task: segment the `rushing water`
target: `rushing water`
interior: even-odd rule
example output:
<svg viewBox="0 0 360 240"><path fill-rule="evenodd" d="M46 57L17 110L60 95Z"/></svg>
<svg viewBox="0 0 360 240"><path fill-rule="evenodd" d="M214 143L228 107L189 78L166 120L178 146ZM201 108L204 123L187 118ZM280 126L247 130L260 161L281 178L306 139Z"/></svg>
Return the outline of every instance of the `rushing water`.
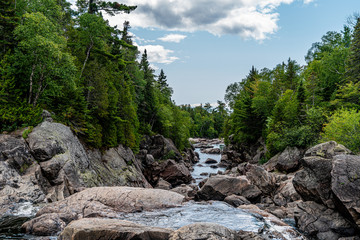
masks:
<svg viewBox="0 0 360 240"><path fill-rule="evenodd" d="M209 177L208 175L213 174L219 173L217 172L219 171L223 171L226 169L221 167L217 168L213 168L210 166L216 166L219 162L220 164L221 155L219 154L209 154L201 153L200 149L196 147L195 151L200 154L199 155L199 162L195 165L193 166L194 170L192 173L193 178L197 181L195 182L198 183L204 179ZM218 162L215 164L206 164L205 161L209 158L216 160ZM219 145L214 145L213 144L214 148L218 148L221 146ZM209 174L207 175L203 175L205 174L204 173Z"/></svg>

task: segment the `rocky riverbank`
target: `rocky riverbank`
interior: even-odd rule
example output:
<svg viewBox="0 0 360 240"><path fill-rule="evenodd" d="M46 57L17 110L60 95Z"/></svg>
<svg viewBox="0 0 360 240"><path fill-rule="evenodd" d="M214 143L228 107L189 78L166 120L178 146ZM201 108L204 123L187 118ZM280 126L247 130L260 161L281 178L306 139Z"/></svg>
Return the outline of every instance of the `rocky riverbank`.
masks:
<svg viewBox="0 0 360 240"><path fill-rule="evenodd" d="M159 135L144 138L140 145L140 151L136 155L128 148L120 146L103 151L88 148L65 126L48 118L24 138L22 131L0 135L0 212L2 216L12 216L21 203L38 204L45 204L32 219L23 218L22 230L29 234L41 236L53 236L60 235L59 239L98 239L94 236L103 236L107 239L300 239L312 238L319 239L358 239L360 222L360 156L354 155L345 147L334 142L330 142L318 145L305 151L294 148L288 148L268 161L265 165L257 164L264 154L265 150L260 142L253 149L242 152L224 148L222 140L191 139L194 146L201 150L201 154L221 155L221 162L210 158L208 165L227 167L227 171L219 171L211 174L197 185L190 172L198 166L200 152L193 147L179 153L171 140ZM225 202L253 217L258 218L261 226L254 232L228 228L215 223L188 223L180 228L174 228L147 226L121 219L124 214L151 211L162 211L159 209L190 206L183 203L195 201L210 205L215 201ZM293 222L304 236L287 224Z"/></svg>

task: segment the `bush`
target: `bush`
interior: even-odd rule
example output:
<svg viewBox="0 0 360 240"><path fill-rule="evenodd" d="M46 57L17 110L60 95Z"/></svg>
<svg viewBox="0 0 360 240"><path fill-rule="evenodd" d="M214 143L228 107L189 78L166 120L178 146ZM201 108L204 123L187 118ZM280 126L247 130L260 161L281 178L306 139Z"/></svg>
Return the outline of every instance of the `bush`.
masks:
<svg viewBox="0 0 360 240"><path fill-rule="evenodd" d="M358 153L360 152L360 114L357 110L353 109L347 110L349 109L342 109L335 111L333 115L329 117L329 123L325 124L323 130L321 142L334 141L344 145L352 151Z"/></svg>

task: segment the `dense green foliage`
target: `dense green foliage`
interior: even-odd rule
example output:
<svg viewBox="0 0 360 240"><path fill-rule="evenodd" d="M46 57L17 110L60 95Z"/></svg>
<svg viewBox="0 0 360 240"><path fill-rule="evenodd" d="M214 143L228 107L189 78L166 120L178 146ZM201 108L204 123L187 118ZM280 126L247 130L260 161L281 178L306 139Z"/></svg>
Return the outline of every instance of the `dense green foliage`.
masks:
<svg viewBox="0 0 360 240"><path fill-rule="evenodd" d="M110 26L102 16L101 10L113 15L119 13L129 13L137 8L133 6L128 6L114 2L94 0L87 1L77 0L78 11L72 10L66 0L39 0L35 1L25 0L1 1L0 20L1 47L0 84L0 132L11 131L23 126L34 126L40 122L43 108L55 113L55 120L69 125L75 133L92 147L111 147L122 144L136 150L142 135L159 133L171 138L180 149L187 146L190 135L191 120L187 112L176 106L171 99L172 89L168 86L165 74L162 70L157 78L147 59L147 51L142 56L140 62L136 61L139 53L129 34L130 24L126 21L121 30Z"/></svg>
<svg viewBox="0 0 360 240"><path fill-rule="evenodd" d="M258 71L253 67L247 77L240 82L229 85L226 91L225 99L232 111L231 115L226 121L225 133L227 142L230 138L234 145L251 145L262 137L266 143L269 157L283 150L288 146L294 146L304 148L316 143L335 139L357 153L360 149L360 143L357 136L360 123L359 115L360 103L360 20L358 19L354 30L345 25L343 32L329 32L321 38L321 42L314 43L305 57L307 64L302 67L290 58L286 63L279 64L273 69L265 69Z"/></svg>

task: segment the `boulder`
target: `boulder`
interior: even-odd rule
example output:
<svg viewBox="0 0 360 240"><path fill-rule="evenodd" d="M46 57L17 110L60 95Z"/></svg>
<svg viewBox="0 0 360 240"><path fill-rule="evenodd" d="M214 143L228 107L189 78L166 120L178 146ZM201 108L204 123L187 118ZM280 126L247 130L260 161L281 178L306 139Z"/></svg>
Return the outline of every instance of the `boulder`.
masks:
<svg viewBox="0 0 360 240"><path fill-rule="evenodd" d="M268 172L261 167L256 165L248 164L247 163L246 170L246 176L248 180L249 180L251 184L257 186L264 194L268 195L272 194L277 187L276 184L276 178L273 174Z"/></svg>
<svg viewBox="0 0 360 240"><path fill-rule="evenodd" d="M242 205L247 205L252 203L245 198L246 197L235 195L234 194L229 196L228 196L223 200L227 203L235 207L238 207Z"/></svg>
<svg viewBox="0 0 360 240"><path fill-rule="evenodd" d="M165 137L161 135L150 136L144 136L144 138L141 142L140 145L140 149L145 149L149 152L147 153L150 154L157 160L164 159L172 159L177 161L181 161L182 157L179 151L174 144L171 139Z"/></svg>
<svg viewBox="0 0 360 240"><path fill-rule="evenodd" d="M267 162L264 166L264 168L268 171L274 171L275 169L282 172L286 172L288 173L296 171L299 167L300 165L300 161L303 156L303 153L298 148L294 147L287 147L283 152L276 155Z"/></svg>
<svg viewBox="0 0 360 240"><path fill-rule="evenodd" d="M208 164L212 164L217 163L217 160L210 158L209 158L203 163Z"/></svg>
<svg viewBox="0 0 360 240"><path fill-rule="evenodd" d="M71 222L63 231L59 236L59 240L72 240L95 239L103 239L114 240L118 239L127 240L165 240L169 239L169 235L173 232L173 230L161 228L151 227L146 226L138 224L128 221L113 219L88 218L86 219L82 219Z"/></svg>
<svg viewBox="0 0 360 240"><path fill-rule="evenodd" d="M321 240L335 239L339 239L341 237L349 237L353 236L357 234L353 224L347 220L337 212L322 205L312 201L302 202L298 203L294 213L296 224L300 231L305 232L309 237L314 238Z"/></svg>
<svg viewBox="0 0 360 240"><path fill-rule="evenodd" d="M338 144L332 141L326 143L320 144L313 147L306 151L304 158L302 160L303 170L296 173L293 180L293 184L296 190L301 196L304 200L309 201L313 201L321 203L330 208L335 208L335 205L332 191L331 190L331 184L332 176L331 178L332 162L334 157L338 155L351 154L351 151L346 149L343 145Z"/></svg>
<svg viewBox="0 0 360 240"><path fill-rule="evenodd" d="M39 165L36 163L27 168L25 172L21 175L5 161L0 161L0 215L1 215L9 210L13 204L26 201L36 203L41 203L46 199L45 194L42 188L39 183L38 178L41 178L41 171Z"/></svg>
<svg viewBox="0 0 360 240"><path fill-rule="evenodd" d="M20 132L19 135L10 135L0 134L0 162L6 161L10 167L17 169L22 174L26 169L28 167L34 163L35 161L33 157L30 152L30 150L25 141L21 136Z"/></svg>
<svg viewBox="0 0 360 240"><path fill-rule="evenodd" d="M287 206L288 203L293 202L300 200L301 200L301 196L298 194L293 185L292 181L293 177L288 177L290 178L285 181L281 182L279 187L275 192L273 198L274 203L278 206Z"/></svg>
<svg viewBox="0 0 360 240"><path fill-rule="evenodd" d="M52 229L59 229L50 224L58 224L62 231L62 224L59 225L60 219L67 224L71 221L76 219L96 217L111 218L119 217L119 213L124 212L130 212L151 210L179 206L184 200L184 196L174 192L158 189L141 188L121 187L98 187L86 189L67 198L47 205L38 211L35 218L23 224L23 227L27 233L40 235L49 235L53 234ZM60 216L54 220L47 222L40 219L48 219L48 216L53 219L54 214ZM52 232L47 232L41 229L50 229Z"/></svg>
<svg viewBox="0 0 360 240"><path fill-rule="evenodd" d="M360 229L360 156L344 155L335 156L332 164L331 179L331 189L334 195L334 201L338 209L349 219L356 223Z"/></svg>
<svg viewBox="0 0 360 240"><path fill-rule="evenodd" d="M154 186L155 186L160 178L161 178L168 182L174 187L175 187L181 184L186 184L191 182L193 178L192 177L190 172L186 166L182 163L178 163L173 160L169 159L162 162L156 162L149 166L144 170L144 174L148 181Z"/></svg>
<svg viewBox="0 0 360 240"><path fill-rule="evenodd" d="M222 151L218 148L208 148L204 149L201 149L201 152L205 154L220 154L221 152Z"/></svg>
<svg viewBox="0 0 360 240"><path fill-rule="evenodd" d="M160 178L158 182L155 187L157 189L170 190L172 187L170 183L166 181L161 178Z"/></svg>
<svg viewBox="0 0 360 240"><path fill-rule="evenodd" d="M199 156L198 152L195 152L193 147L189 148L186 148L184 152L183 153L183 158L184 162L187 162L193 164L197 164L195 163L199 162Z"/></svg>
<svg viewBox="0 0 360 240"><path fill-rule="evenodd" d="M232 194L243 196L249 200L255 200L262 194L258 187L251 185L249 181L247 180L245 176L235 177L228 176L224 175L219 175L215 176L209 178L197 193L197 198L204 200L224 200L227 196L234 195Z"/></svg>
<svg viewBox="0 0 360 240"><path fill-rule="evenodd" d="M240 239L235 231L227 228L218 224L212 223L195 223L183 227L173 232L170 236L170 240L197 240L201 239L218 240L226 239L229 240L233 240Z"/></svg>
<svg viewBox="0 0 360 240"><path fill-rule="evenodd" d="M192 185L188 185L182 184L182 185L177 187L170 190L171 191L178 193L184 196L185 198L185 199L189 200L194 198L198 189L197 186Z"/></svg>

